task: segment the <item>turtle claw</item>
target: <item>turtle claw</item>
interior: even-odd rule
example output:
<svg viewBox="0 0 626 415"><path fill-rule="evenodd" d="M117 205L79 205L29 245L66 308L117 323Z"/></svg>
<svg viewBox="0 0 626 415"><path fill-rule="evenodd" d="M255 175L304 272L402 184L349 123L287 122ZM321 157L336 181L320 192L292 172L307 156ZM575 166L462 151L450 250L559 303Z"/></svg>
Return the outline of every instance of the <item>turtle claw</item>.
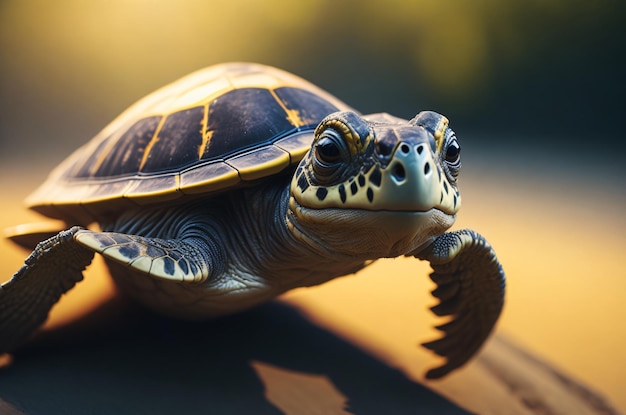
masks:
<svg viewBox="0 0 626 415"><path fill-rule="evenodd" d="M46 319L50 310L60 297L83 278L82 271L92 260L94 252L76 243L74 236L83 229L75 227L58 234L38 244L34 251L27 257L23 266L8 282L0 286L0 353L12 350L26 340Z"/></svg>

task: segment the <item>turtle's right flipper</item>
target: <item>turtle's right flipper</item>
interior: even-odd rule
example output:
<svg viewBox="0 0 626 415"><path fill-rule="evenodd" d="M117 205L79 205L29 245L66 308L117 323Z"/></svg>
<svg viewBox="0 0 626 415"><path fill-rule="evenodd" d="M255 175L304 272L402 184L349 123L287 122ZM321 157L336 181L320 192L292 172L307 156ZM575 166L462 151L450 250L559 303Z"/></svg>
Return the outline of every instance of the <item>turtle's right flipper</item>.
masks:
<svg viewBox="0 0 626 415"><path fill-rule="evenodd" d="M72 288L75 284L83 278L82 272L92 261L94 252L76 242L73 236L83 228L73 227L54 236L38 244L34 251L29 255L21 269L15 274L11 280L0 286L0 353L13 349L29 337L46 319L50 310L63 294Z"/></svg>

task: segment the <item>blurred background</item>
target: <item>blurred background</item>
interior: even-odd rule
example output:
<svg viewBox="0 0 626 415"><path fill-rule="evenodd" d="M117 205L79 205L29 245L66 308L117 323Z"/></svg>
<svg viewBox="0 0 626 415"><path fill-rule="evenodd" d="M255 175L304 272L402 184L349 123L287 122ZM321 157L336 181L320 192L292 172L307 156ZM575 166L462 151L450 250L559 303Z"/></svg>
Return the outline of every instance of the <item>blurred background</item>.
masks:
<svg viewBox="0 0 626 415"><path fill-rule="evenodd" d="M292 71L322 86L365 113L387 111L408 118L424 107L446 113L459 131L496 148L529 149L561 159L581 151L589 142L611 154L623 149L621 120L623 109L626 38L624 34L625 6L620 2L515 1L507 2L480 0L470 2L432 1L287 1L256 2L251 0L166 2L107 0L88 5L79 0L55 1L0 1L1 154L62 156L93 135L124 108L152 90L191 71L218 62L240 60L267 63Z"/></svg>
<svg viewBox="0 0 626 415"><path fill-rule="evenodd" d="M486 235L499 254L509 277L507 304L499 329L509 337L610 398L620 408L626 411L626 323L626 273L621 258L626 248L624 209L625 135L623 130L626 63L626 3L618 1L437 1L275 0L181 1L113 0L89 2L78 0L0 0L0 183L4 195L3 227L22 219L20 200L42 181L49 170L141 96L198 68L225 61L256 61L289 70L317 84L364 113L385 111L408 119L424 108L447 114L462 143L464 169L459 183L464 204L457 227L471 227ZM320 288L316 298L293 294L294 301L334 313L363 306L358 277ZM376 272L414 280L413 262L401 260L380 263ZM372 279L370 294L381 298L381 307L392 307L398 293L387 280ZM19 267L23 253L6 245L2 280ZM414 289L428 291L427 280ZM381 284L390 291L381 297Z"/></svg>

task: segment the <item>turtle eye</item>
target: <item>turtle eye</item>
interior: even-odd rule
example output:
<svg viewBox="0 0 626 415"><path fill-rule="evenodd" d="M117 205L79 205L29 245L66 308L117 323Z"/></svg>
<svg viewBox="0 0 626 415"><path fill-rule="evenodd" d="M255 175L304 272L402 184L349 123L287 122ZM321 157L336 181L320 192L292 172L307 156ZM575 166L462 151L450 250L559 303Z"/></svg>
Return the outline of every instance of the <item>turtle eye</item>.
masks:
<svg viewBox="0 0 626 415"><path fill-rule="evenodd" d="M459 144L456 138L453 138L447 147L445 157L446 162L453 165L460 164L460 153L461 149Z"/></svg>
<svg viewBox="0 0 626 415"><path fill-rule="evenodd" d="M316 144L315 148L316 156L319 161L325 164L331 165L340 162L341 158L340 150L335 141L327 137L324 137Z"/></svg>
<svg viewBox="0 0 626 415"><path fill-rule="evenodd" d="M455 179L458 175L461 167L461 158L460 156L461 148L456 137L452 136L446 148L445 155L445 161L449 172Z"/></svg>
<svg viewBox="0 0 626 415"><path fill-rule="evenodd" d="M345 164L344 160L348 153L345 142L337 132L331 129L327 129L320 137L314 145L314 154L312 166L317 179L322 183L328 183L338 176Z"/></svg>

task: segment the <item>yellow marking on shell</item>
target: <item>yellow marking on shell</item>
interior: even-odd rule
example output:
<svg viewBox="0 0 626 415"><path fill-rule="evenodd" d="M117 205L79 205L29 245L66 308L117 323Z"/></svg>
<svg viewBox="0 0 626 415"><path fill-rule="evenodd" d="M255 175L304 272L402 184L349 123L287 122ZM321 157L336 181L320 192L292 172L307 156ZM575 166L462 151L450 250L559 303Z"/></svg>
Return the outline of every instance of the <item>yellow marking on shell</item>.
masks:
<svg viewBox="0 0 626 415"><path fill-rule="evenodd" d="M440 153L443 147L444 141L445 132L449 124L449 120L446 117L442 116L439 121L439 122L434 131L434 137L435 139L437 152Z"/></svg>
<svg viewBox="0 0 626 415"><path fill-rule="evenodd" d="M202 142L198 148L198 155L199 159L201 159L205 152L207 147L209 146L214 132L213 130L205 130L202 136Z"/></svg>
<svg viewBox="0 0 626 415"><path fill-rule="evenodd" d="M293 125L297 127L302 126L306 124L300 117L298 111L289 109L285 106L283 102L277 95L274 89L269 90L273 97L281 107L287 114L287 120Z"/></svg>
<svg viewBox="0 0 626 415"><path fill-rule="evenodd" d="M153 136L150 141L145 147L143 156L139 167L139 171L142 171L148 158L150 152L152 148L159 140L158 136L163 125L167 117L163 116L158 125Z"/></svg>
<svg viewBox="0 0 626 415"><path fill-rule="evenodd" d="M204 110L204 115L201 123L202 141L198 148L198 159L201 159L205 152L205 151L209 144L213 134L213 130L208 130L208 116L209 110L208 105L205 105Z"/></svg>

